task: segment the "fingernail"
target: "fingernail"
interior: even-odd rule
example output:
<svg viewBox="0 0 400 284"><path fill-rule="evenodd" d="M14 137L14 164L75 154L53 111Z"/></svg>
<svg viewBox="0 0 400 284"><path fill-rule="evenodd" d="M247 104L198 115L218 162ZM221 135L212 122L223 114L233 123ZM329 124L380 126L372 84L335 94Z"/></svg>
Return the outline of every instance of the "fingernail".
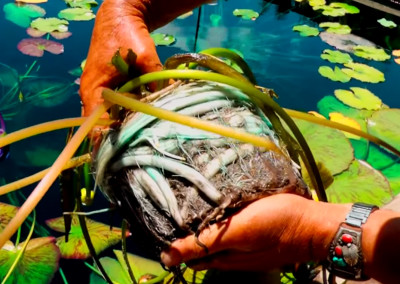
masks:
<svg viewBox="0 0 400 284"><path fill-rule="evenodd" d="M165 266L169 267L174 266L180 264L181 260L181 258L179 254L176 250L170 249L168 250L166 250L161 253L161 260L164 264Z"/></svg>

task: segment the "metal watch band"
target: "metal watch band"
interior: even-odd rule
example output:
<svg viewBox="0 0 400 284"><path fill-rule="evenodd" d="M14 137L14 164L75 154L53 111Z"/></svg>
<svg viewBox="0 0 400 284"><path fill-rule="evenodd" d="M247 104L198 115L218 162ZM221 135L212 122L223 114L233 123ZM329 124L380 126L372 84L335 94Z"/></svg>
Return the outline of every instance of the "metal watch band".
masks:
<svg viewBox="0 0 400 284"><path fill-rule="evenodd" d="M332 274L339 277L352 280L365 280L370 279L363 274L363 257L361 244L362 230L362 226L367 220L371 213L379 208L377 206L361 203L355 203L352 207L351 211L347 215L344 223L342 223L331 244L327 261L327 268L330 272Z"/></svg>

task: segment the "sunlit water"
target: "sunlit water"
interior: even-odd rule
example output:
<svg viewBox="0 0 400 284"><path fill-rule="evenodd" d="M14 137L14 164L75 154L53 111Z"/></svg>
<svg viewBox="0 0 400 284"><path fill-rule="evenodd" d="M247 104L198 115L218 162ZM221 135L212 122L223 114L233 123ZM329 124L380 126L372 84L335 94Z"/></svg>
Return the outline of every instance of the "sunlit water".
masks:
<svg viewBox="0 0 400 284"><path fill-rule="evenodd" d="M322 97L333 94L334 90L340 88L347 89L352 86L360 86L369 89L391 107L400 107L399 90L400 66L394 63L393 59L383 62L374 62L362 59L356 61L370 64L385 73L386 83L374 84L364 83L353 80L345 84L333 82L321 76L318 72L318 66L331 65L319 57L324 49L333 49L318 37L302 37L291 29L294 25L301 24L316 25L311 19L278 6L260 1L230 0L232 1L220 1L218 5L205 5L199 14L197 9L189 18L176 20L158 31L174 35L177 41L170 47L157 47L162 60L178 52L198 51L210 47L223 47L235 49L241 52L255 74L259 85L274 89L279 96L279 102L282 106L305 111L316 110L316 104ZM36 58L25 55L17 50L17 44L21 39L29 37L24 29L6 20L3 13L0 18L0 62L13 68L22 76L35 61L31 74L40 77L57 77L72 84L76 78L67 72L78 67L86 56L94 21L70 22L69 29L73 35L69 38L59 41L64 44L65 52L60 55L54 55L46 52L42 58ZM0 183L7 183L34 173L50 165L65 146L66 131L57 131L28 139L11 145L10 159L0 162ZM6 102L16 104L15 110L5 105L0 105L0 110L11 109L6 117L7 131L11 132L41 122L80 115L80 103L77 84L60 93L60 96L67 96L66 100L61 104L54 106L45 105L43 96L31 94L36 103L29 101L20 105L18 96ZM59 191L58 185L54 185L40 204L37 211L40 221L61 215ZM365 26L358 26L354 33L370 30L369 39L377 41L385 48L400 48L399 43L390 38L393 31L368 22ZM254 21L241 19L232 15L232 11L237 8L246 8L261 12L260 17ZM66 7L63 1L53 0L41 5L47 12L46 17L56 17L58 12ZM68 265L66 265L67 275L72 283L87 283L86 276L80 275L76 279L76 272L68 276ZM99 194L96 199L98 208L108 206ZM195 37L197 19L200 14L200 22L197 41ZM211 15L220 15L220 21L216 23L211 21ZM365 6L356 5L361 9L361 13L370 11ZM25 194L29 194L33 187L22 190ZM392 20L400 24L400 18L393 17ZM29 90L24 90L22 96L28 96ZM1 6L12 1L2 1ZM56 276L55 283L61 280ZM5 102L4 98L0 97L0 101ZM88 271L81 266L82 271Z"/></svg>

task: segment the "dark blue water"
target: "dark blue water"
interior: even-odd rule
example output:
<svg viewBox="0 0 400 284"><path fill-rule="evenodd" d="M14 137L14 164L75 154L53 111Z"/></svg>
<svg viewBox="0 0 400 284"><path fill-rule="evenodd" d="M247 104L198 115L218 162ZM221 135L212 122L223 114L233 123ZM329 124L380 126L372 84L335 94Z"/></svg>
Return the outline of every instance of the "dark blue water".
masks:
<svg viewBox="0 0 400 284"><path fill-rule="evenodd" d="M287 9L289 6L280 6L261 1L241 0L219 1L218 5L205 5L200 12L196 9L191 17L184 19L178 19L157 31L174 35L177 41L170 47L157 47L162 61L178 52L191 52L213 47L222 47L235 49L241 52L255 74L259 85L274 89L279 96L279 103L284 107L307 111L316 109L317 102L326 95L332 95L334 90L340 88L347 89L351 86L360 86L369 89L391 107L400 107L399 92L400 67L391 60L384 62L374 62L360 59L356 61L370 64L385 73L386 82L378 84L363 83L354 80L346 84L333 82L319 75L318 66L330 64L320 58L321 52L325 49L333 49L318 37L305 38L292 31L293 25L304 24L316 26L315 20L321 20L313 14L310 18ZM69 29L73 34L70 38L59 41L65 46L65 52L59 56L46 52L42 58L34 58L23 54L17 50L17 44L21 39L29 37L24 29L6 20L3 12L0 17L0 62L16 70L20 75L25 73L34 61L37 61L31 75L42 77L52 76L72 84L76 78L68 72L78 67L87 54L94 21L70 22ZM65 145L67 130L63 130L34 137L11 145L11 154L9 159L0 163L0 183L7 183L34 173L51 165ZM61 118L80 116L80 103L77 84L59 95L66 98L62 104L50 107L39 104L45 98L41 96L34 97L36 104L31 103L17 104L15 111L6 117L7 131L11 132L35 124ZM59 188L56 183L36 209L40 221L61 216ZM354 30L355 33L368 31L365 35L387 48L400 48L392 38L393 31L377 27L376 22L363 21L364 25ZM232 15L232 11L237 8L246 8L261 12L260 17L254 21L241 19ZM63 1L54 0L39 5L47 11L46 17L56 17L58 12L66 7ZM72 267L69 263L64 267L71 283L87 283L87 277L74 273L68 275ZM99 194L96 198L96 207L106 207L107 203ZM218 24L213 23L209 17L214 14L222 17ZM0 113L5 109L4 100L0 92ZM358 5L363 13L372 13L368 8ZM30 186L22 191L27 195L35 186ZM198 38L194 37L199 16ZM359 22L351 15L347 21ZM400 17L392 19L400 25ZM1 6L13 1L1 1ZM54 283L61 281L58 275Z"/></svg>

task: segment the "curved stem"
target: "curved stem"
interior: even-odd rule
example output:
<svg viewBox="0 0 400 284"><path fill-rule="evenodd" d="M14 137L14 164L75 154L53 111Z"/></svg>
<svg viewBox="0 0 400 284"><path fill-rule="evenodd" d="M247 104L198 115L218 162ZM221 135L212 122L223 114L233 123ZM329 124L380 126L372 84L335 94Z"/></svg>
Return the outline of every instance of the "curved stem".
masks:
<svg viewBox="0 0 400 284"><path fill-rule="evenodd" d="M19 189L33 183L38 181L44 177L50 170L50 168L41 171L37 173L27 177L23 178L11 183L1 186L0 187L0 196ZM90 154L86 154L81 156L73 158L66 163L63 169L63 170L73 168L89 162L91 161L91 157Z"/></svg>
<svg viewBox="0 0 400 284"><path fill-rule="evenodd" d="M96 125L97 121L101 116L112 104L105 102L96 108L92 114L88 117L56 160L50 170L36 187L14 217L0 235L0 247L2 247L11 237L32 211L50 187L62 170L65 164L73 155L83 140L92 128Z"/></svg>
<svg viewBox="0 0 400 284"><path fill-rule="evenodd" d="M8 134L0 138L0 148L4 146L15 142L21 140L43 133L60 129L73 127L82 125L86 119L85 117L81 117L77 118L69 118L57 120L52 121L39 124L19 130ZM99 119L97 123L99 125L109 125L113 122L111 120Z"/></svg>
<svg viewBox="0 0 400 284"><path fill-rule="evenodd" d="M196 70L166 70L146 74L129 81L118 90L121 92L129 92L141 85L160 80L164 80L169 78L180 79L193 79L213 81L233 86L239 89L248 95L262 110L273 110L283 119L290 129L297 140L302 149L300 153L308 172L314 187L317 193L319 200L326 201L327 199L322 180L319 174L318 168L311 151L297 126L287 113L273 100L249 84L234 79L224 75Z"/></svg>

